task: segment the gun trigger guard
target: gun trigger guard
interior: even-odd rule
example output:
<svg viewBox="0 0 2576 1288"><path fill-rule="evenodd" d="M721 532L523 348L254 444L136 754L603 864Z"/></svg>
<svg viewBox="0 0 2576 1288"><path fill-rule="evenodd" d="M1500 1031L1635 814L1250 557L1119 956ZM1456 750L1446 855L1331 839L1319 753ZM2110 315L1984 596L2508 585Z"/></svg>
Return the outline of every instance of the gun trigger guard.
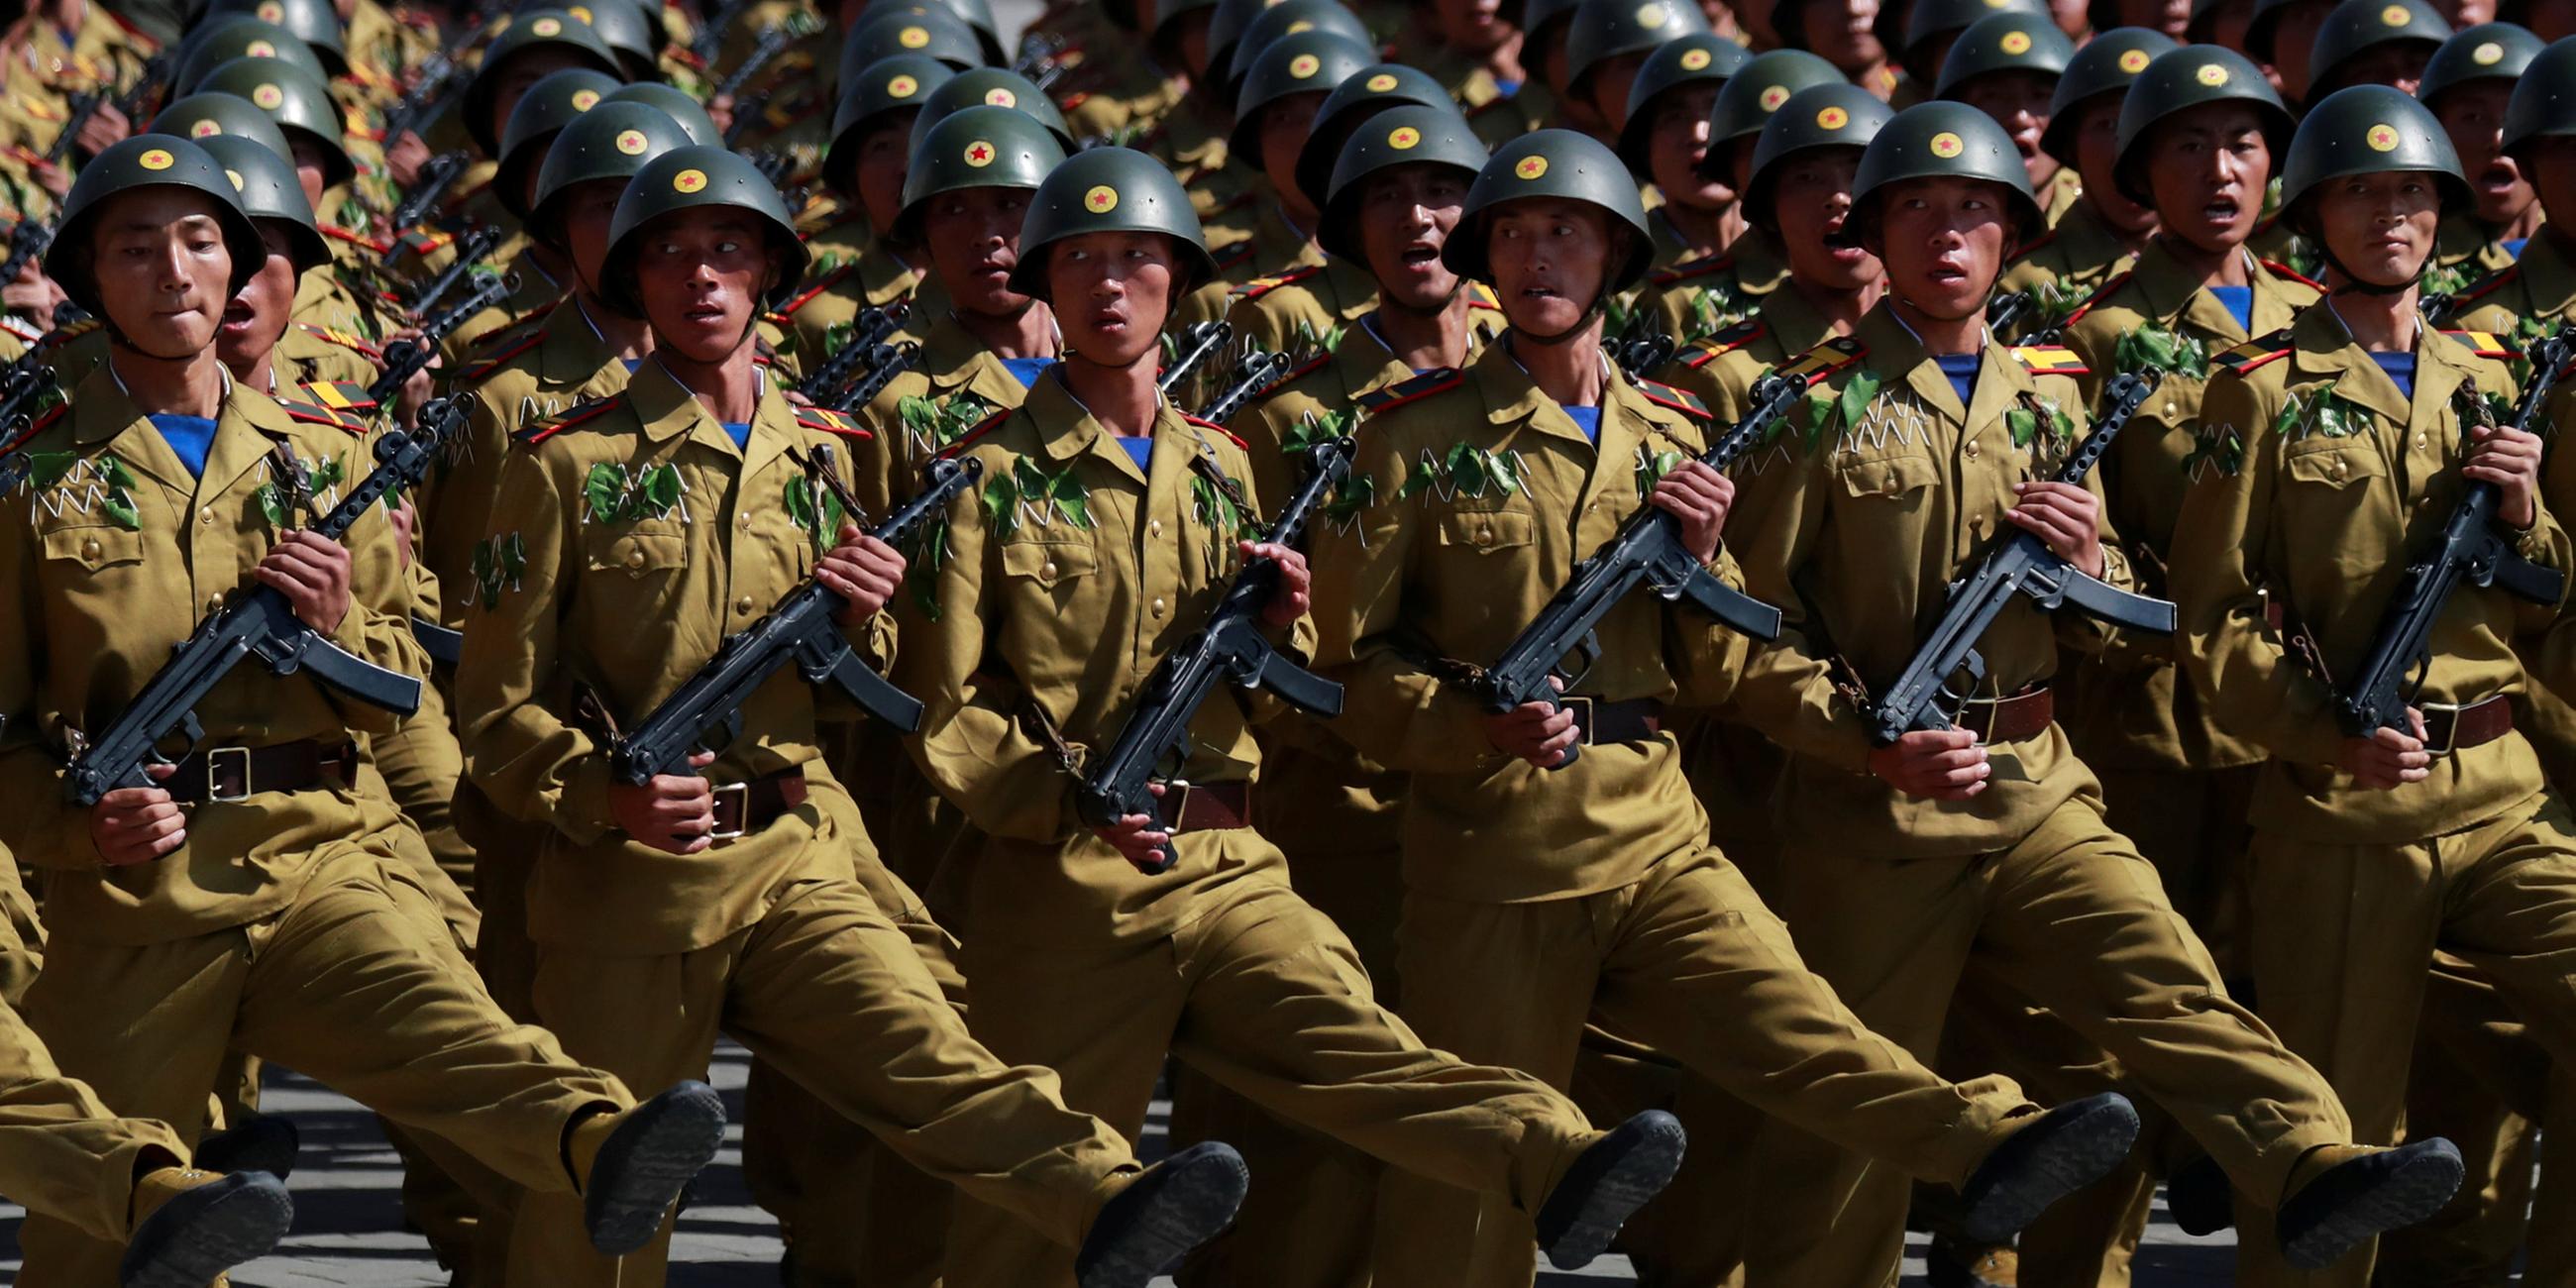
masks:
<svg viewBox="0 0 2576 1288"><path fill-rule="evenodd" d="M1570 656L1578 660L1579 664L1570 670L1563 665L1562 659L1557 667L1552 668L1551 672L1563 681L1568 690L1574 688L1594 668L1600 654L1600 647L1596 631L1587 631Z"/></svg>

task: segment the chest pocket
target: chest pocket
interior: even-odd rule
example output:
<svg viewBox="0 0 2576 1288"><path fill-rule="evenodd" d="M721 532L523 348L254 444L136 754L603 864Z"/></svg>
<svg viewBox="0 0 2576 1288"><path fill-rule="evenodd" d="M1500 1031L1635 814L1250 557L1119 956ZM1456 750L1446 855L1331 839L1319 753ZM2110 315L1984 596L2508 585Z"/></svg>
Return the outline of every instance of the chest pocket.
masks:
<svg viewBox="0 0 2576 1288"><path fill-rule="evenodd" d="M1941 477L1939 468L1929 456L1907 455L1903 456L1865 458L1843 466L1838 472L1846 493L1855 498L1881 498L1901 501L1934 485Z"/></svg>
<svg viewBox="0 0 2576 1288"><path fill-rule="evenodd" d="M2378 451L2368 443L2337 443L2327 447L2309 447L2285 456L2282 470L2291 483L2341 489L2385 476L2386 465Z"/></svg>
<svg viewBox="0 0 2576 1288"><path fill-rule="evenodd" d="M1001 551L1003 573L1015 581L1027 583L1049 592L1074 585L1097 570L1098 557L1095 545L1086 536L1067 540L1020 540L1005 544Z"/></svg>
<svg viewBox="0 0 2576 1288"><path fill-rule="evenodd" d="M142 532L111 525L87 525L51 529L42 535L43 556L49 560L61 560L93 573L111 567L142 562L144 544Z"/></svg>
<svg viewBox="0 0 2576 1288"><path fill-rule="evenodd" d="M1480 553L1491 553L1530 546L1534 539L1534 516L1527 512L1470 512L1443 516L1438 529L1439 544L1445 548L1471 550Z"/></svg>
<svg viewBox="0 0 2576 1288"><path fill-rule="evenodd" d="M682 533L593 528L585 536L585 561L587 571L599 574L623 573L638 578L679 568L686 563L686 539Z"/></svg>

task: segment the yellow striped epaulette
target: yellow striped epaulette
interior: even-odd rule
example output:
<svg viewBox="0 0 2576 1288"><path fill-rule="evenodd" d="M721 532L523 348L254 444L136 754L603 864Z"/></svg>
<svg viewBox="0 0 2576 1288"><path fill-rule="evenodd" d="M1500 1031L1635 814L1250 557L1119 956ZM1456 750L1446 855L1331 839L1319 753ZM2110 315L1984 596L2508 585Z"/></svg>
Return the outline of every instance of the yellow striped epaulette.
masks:
<svg viewBox="0 0 2576 1288"><path fill-rule="evenodd" d="M1463 386L1465 382L1464 373L1459 368L1441 367L1359 395L1354 401L1368 414L1377 414L1428 396Z"/></svg>
<svg viewBox="0 0 2576 1288"><path fill-rule="evenodd" d="M341 330L299 322L299 327L307 333L337 345L357 352L375 361L382 361L382 352L377 347L361 338Z"/></svg>
<svg viewBox="0 0 2576 1288"><path fill-rule="evenodd" d="M1479 282L1469 282L1470 307L1499 311L1501 307L1498 298L1489 285Z"/></svg>
<svg viewBox="0 0 2576 1288"><path fill-rule="evenodd" d="M1329 352L1321 352L1313 355L1303 362L1287 370L1262 387L1254 396L1254 401L1265 400L1283 391L1298 379L1323 367L1331 361L1334 355Z"/></svg>
<svg viewBox="0 0 2576 1288"><path fill-rule="evenodd" d="M2058 345L2034 345L2013 346L2012 352L2015 358L2034 374L2068 376L2090 374L2090 369L2085 360L2072 350Z"/></svg>
<svg viewBox="0 0 2576 1288"><path fill-rule="evenodd" d="M453 244L455 236L424 227L416 227L395 238L389 253L401 252L424 258L440 249Z"/></svg>
<svg viewBox="0 0 2576 1288"><path fill-rule="evenodd" d="M312 381L299 384L300 400L337 411L363 416L378 410L379 405L366 385L342 381Z"/></svg>
<svg viewBox="0 0 2576 1288"><path fill-rule="evenodd" d="M50 334L49 347L57 347L102 328L105 324L104 319L92 317L58 327Z"/></svg>
<svg viewBox="0 0 2576 1288"><path fill-rule="evenodd" d="M365 234L332 223L321 223L319 228L326 236L347 242L380 255L388 254L392 246Z"/></svg>
<svg viewBox="0 0 2576 1288"><path fill-rule="evenodd" d="M540 328L530 327L508 333L510 341L495 348L461 371L457 378L459 383L465 385L478 384L488 379L518 356L540 344L544 336Z"/></svg>
<svg viewBox="0 0 2576 1288"><path fill-rule="evenodd" d="M1303 281L1323 271L1321 265L1302 265L1274 275L1255 278L1235 288L1234 294L1247 300L1258 300L1281 287Z"/></svg>
<svg viewBox="0 0 2576 1288"><path fill-rule="evenodd" d="M2269 363L2292 352L2293 346L2291 329L2285 328L2268 335L2256 338L2217 355L2212 361L2213 367L2223 367L2241 376L2247 375Z"/></svg>
<svg viewBox="0 0 2576 1288"><path fill-rule="evenodd" d="M791 315L803 306L829 290L856 270L858 265L855 259L840 266L814 282L775 311L780 316Z"/></svg>
<svg viewBox="0 0 2576 1288"><path fill-rule="evenodd" d="M1745 346L1764 333L1765 326L1759 319L1747 319L1714 334L1685 346L1675 355L1676 359L1695 369L1702 367L1717 357Z"/></svg>
<svg viewBox="0 0 2576 1288"><path fill-rule="evenodd" d="M801 427L830 433L844 437L863 439L874 438L873 434L847 413L829 408L799 405L796 409L797 422Z"/></svg>
<svg viewBox="0 0 2576 1288"><path fill-rule="evenodd" d="M1842 336L1829 339L1803 354L1793 358L1780 369L1781 375L1802 377L1811 384L1820 381L1831 374L1858 361L1867 354L1866 347L1854 337Z"/></svg>
<svg viewBox="0 0 2576 1288"><path fill-rule="evenodd" d="M2441 333L2466 348L2479 357L2493 359L2513 359L2521 356L2520 352L2510 347L2497 337L2487 332L2456 330L2446 330Z"/></svg>
<svg viewBox="0 0 2576 1288"><path fill-rule="evenodd" d="M1649 276L1652 283L1659 286L1668 286L1697 277L1706 276L1732 267L1734 262L1730 254L1720 253L1682 262L1670 269L1657 272Z"/></svg>
<svg viewBox="0 0 2576 1288"><path fill-rule="evenodd" d="M276 395L276 401L294 419L300 422L330 425L352 434L363 435L368 427L368 420L363 416L349 413L310 399L312 390L310 385L297 385Z"/></svg>
<svg viewBox="0 0 2576 1288"><path fill-rule="evenodd" d="M529 423L513 433L513 441L522 446L536 446L560 432L603 415L620 400L613 396L579 404L551 418Z"/></svg>
<svg viewBox="0 0 2576 1288"><path fill-rule="evenodd" d="M1689 392L1650 380L1640 379L1633 382L1639 393L1651 402L1703 419L1711 418L1713 414L1702 400Z"/></svg>

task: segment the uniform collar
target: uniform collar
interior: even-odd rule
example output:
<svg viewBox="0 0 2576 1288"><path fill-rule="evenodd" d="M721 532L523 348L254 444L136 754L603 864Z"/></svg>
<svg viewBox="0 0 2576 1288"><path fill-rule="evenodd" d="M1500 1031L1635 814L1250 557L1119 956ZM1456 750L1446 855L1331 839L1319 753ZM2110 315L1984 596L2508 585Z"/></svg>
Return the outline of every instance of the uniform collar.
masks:
<svg viewBox="0 0 2576 1288"><path fill-rule="evenodd" d="M979 342L951 312L942 312L922 338L921 356L912 369L924 377L933 398L944 398L964 390L989 405L1006 406L1023 400L1028 392L1001 359Z"/></svg>
<svg viewBox="0 0 2576 1288"><path fill-rule="evenodd" d="M585 382L609 364L622 361L613 355L577 293L551 311L540 325L542 334L537 354L539 379L556 384Z"/></svg>
<svg viewBox="0 0 2576 1288"><path fill-rule="evenodd" d="M111 445L118 458L179 494L214 496L257 466L270 450L291 435L294 422L273 399L225 376L228 388L217 413L218 426L201 473L192 473L130 398L109 364L103 361L77 389L72 399L71 441L82 450Z"/></svg>
<svg viewBox="0 0 2576 1288"><path fill-rule="evenodd" d="M2236 252L2247 257L2252 294L2251 327L2240 326L2214 293L2203 288L2158 237L2140 255L2130 275L2143 296L2150 316L2166 326L2177 320L2236 343L2289 325L2301 308L2287 296L2280 281L2242 246Z"/></svg>
<svg viewBox="0 0 2576 1288"><path fill-rule="evenodd" d="M1964 429L2000 418L2022 394L2037 392L2026 368L1988 333L1981 350L1979 371L1968 404L1963 406L1950 382L1914 331L1894 310L1891 299L1883 299L1863 320L1857 334L1869 353L1868 365L1877 372L1890 375L1901 371L1910 389L1924 405L1937 410Z"/></svg>
<svg viewBox="0 0 2576 1288"><path fill-rule="evenodd" d="M1802 354L1833 336L1832 327L1821 312L1792 284L1785 285L1764 298L1758 315L1764 326L1790 355Z"/></svg>
<svg viewBox="0 0 2576 1288"><path fill-rule="evenodd" d="M1345 323L1353 322L1373 312L1379 305L1380 286L1364 265L1338 256L1319 255L1324 269L1317 279L1323 289L1314 292L1323 298L1322 302Z"/></svg>
<svg viewBox="0 0 2576 1288"><path fill-rule="evenodd" d="M1722 255L1732 261L1737 287L1758 294L1774 292L1789 275L1785 252L1774 235L1760 228L1751 228L1726 248Z"/></svg>
<svg viewBox="0 0 2576 1288"><path fill-rule="evenodd" d="M1499 427L1525 423L1534 430L1579 443L1605 460L1624 457L1645 420L1661 420L1663 415L1642 397L1620 369L1605 356L1598 443L1583 431L1561 405L1544 392L1512 353L1507 334L1474 358L1470 368L1486 395L1489 422Z"/></svg>
<svg viewBox="0 0 2576 1288"><path fill-rule="evenodd" d="M2072 265L2110 265L2130 254L2125 244L2115 236L2092 202L2077 200L2061 215L2049 240Z"/></svg>
<svg viewBox="0 0 2576 1288"><path fill-rule="evenodd" d="M2534 308L2533 312L2555 319L2576 305L2576 260L2572 260L2568 249L2559 237L2551 235L2545 228L2528 241L2520 259L2518 277Z"/></svg>
<svg viewBox="0 0 2576 1288"><path fill-rule="evenodd" d="M659 359L648 358L639 366L628 385L625 395L646 439L662 444L681 437L709 450L744 459L743 476L749 478L795 441L795 412L765 371L745 446L738 449L723 426Z"/></svg>
<svg viewBox="0 0 2576 1288"><path fill-rule="evenodd" d="M1037 429L1040 441L1049 459L1060 464L1087 454L1142 485L1151 481L1118 444L1118 436L1096 418L1063 381L1060 368L1039 381L1028 393L1022 408ZM1171 435L1171 431L1191 428L1167 400L1160 400L1152 437L1159 440ZM1150 457L1157 476L1174 453L1157 453Z"/></svg>
<svg viewBox="0 0 2576 1288"><path fill-rule="evenodd" d="M2403 394L2373 356L2357 343L2331 307L2322 304L2303 313L2294 328L2295 356L2299 377L2330 382L2337 398L2363 407L2397 425L2411 429L2438 416L2461 384L2472 378L2466 367L2467 354L2429 325L2419 325L2414 353L2417 360L2412 399Z"/></svg>

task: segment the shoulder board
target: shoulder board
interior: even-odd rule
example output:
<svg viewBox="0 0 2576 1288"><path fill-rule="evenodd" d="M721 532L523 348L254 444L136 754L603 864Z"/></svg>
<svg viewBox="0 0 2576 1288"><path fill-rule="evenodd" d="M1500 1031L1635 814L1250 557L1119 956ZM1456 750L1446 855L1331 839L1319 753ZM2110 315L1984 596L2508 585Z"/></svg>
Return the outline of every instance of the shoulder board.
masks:
<svg viewBox="0 0 2576 1288"><path fill-rule="evenodd" d="M1257 300L1280 287L1302 281L1322 272L1322 265L1307 265L1293 268L1285 272L1271 276L1253 279L1236 288L1234 293L1248 300Z"/></svg>
<svg viewBox="0 0 2576 1288"><path fill-rule="evenodd" d="M276 398L277 403L294 419L300 422L330 425L352 434L363 435L368 428L366 419L346 414L327 406L305 401L300 397L282 396ZM306 387L298 386L293 392L301 395Z"/></svg>
<svg viewBox="0 0 2576 1288"><path fill-rule="evenodd" d="M4 330L32 344L44 338L45 333L28 322L15 315L0 315L0 330Z"/></svg>
<svg viewBox="0 0 2576 1288"><path fill-rule="evenodd" d="M1234 267L1250 259L1256 249L1255 239L1246 238L1215 253L1214 262L1220 271Z"/></svg>
<svg viewBox="0 0 2576 1288"><path fill-rule="evenodd" d="M1329 353L1319 353L1285 372L1263 387L1254 397L1255 401L1264 400L1282 391L1296 380L1321 368L1331 361L1333 355Z"/></svg>
<svg viewBox="0 0 2576 1288"><path fill-rule="evenodd" d="M14 451L59 421L70 410L70 404L64 403L57 406L36 420L22 432L4 444L0 444L0 456Z"/></svg>
<svg viewBox="0 0 2576 1288"><path fill-rule="evenodd" d="M304 323L298 323L303 331L332 343L358 352L372 360L382 360L381 350L361 338L340 330Z"/></svg>
<svg viewBox="0 0 2576 1288"><path fill-rule="evenodd" d="M104 326L104 320L99 318L91 318L59 327L52 333L51 345L56 347L97 330Z"/></svg>
<svg viewBox="0 0 2576 1288"><path fill-rule="evenodd" d="M1223 426L1187 413L1181 413L1182 419L1195 426L1215 431L1233 444L1239 449L1249 451L1249 445L1246 441L1226 430Z"/></svg>
<svg viewBox="0 0 2576 1288"><path fill-rule="evenodd" d="M1799 376L1812 383L1863 358L1867 352L1866 346L1854 337L1845 336L1831 339L1792 359L1780 369L1781 374Z"/></svg>
<svg viewBox="0 0 2576 1288"><path fill-rule="evenodd" d="M2285 329L2251 340L2216 356L2212 365L2227 367L2240 377L2292 352L2291 330Z"/></svg>
<svg viewBox="0 0 2576 1288"><path fill-rule="evenodd" d="M1499 300L1490 286L1480 282L1471 282L1470 287L1471 307L1499 311L1501 307Z"/></svg>
<svg viewBox="0 0 2576 1288"><path fill-rule="evenodd" d="M396 238L391 249L405 251L415 255L425 256L452 243L455 239L452 235L439 232L424 227L413 229Z"/></svg>
<svg viewBox="0 0 2576 1288"><path fill-rule="evenodd" d="M1511 97L1498 94L1480 104L1462 109L1466 118L1471 119L1486 113L1508 105L1513 101Z"/></svg>
<svg viewBox="0 0 2576 1288"><path fill-rule="evenodd" d="M966 450L993 431L1017 409L1005 408L996 411L985 420L967 432L937 454L938 459L952 459L963 454Z"/></svg>
<svg viewBox="0 0 2576 1288"><path fill-rule="evenodd" d="M822 431L849 438L868 439L875 436L846 413L828 408L800 406L796 408L797 423L804 428Z"/></svg>
<svg viewBox="0 0 2576 1288"><path fill-rule="evenodd" d="M351 382L314 381L301 383L297 388L299 400L337 411L363 414L376 410L379 404L371 397L367 386Z"/></svg>
<svg viewBox="0 0 2576 1288"><path fill-rule="evenodd" d="M1633 382L1639 393L1652 402L1681 411L1698 418L1707 419L1713 415L1703 401L1686 391L1650 380L1640 380Z"/></svg>
<svg viewBox="0 0 2576 1288"><path fill-rule="evenodd" d="M580 404L552 418L531 423L514 432L513 441L522 446L536 446L561 431L598 417L615 405L617 399L613 397Z"/></svg>
<svg viewBox="0 0 2576 1288"><path fill-rule="evenodd" d="M539 330L531 328L516 334L515 342L500 347L465 369L457 376L460 382L467 385L476 384L486 380L518 355L538 345L543 337Z"/></svg>
<svg viewBox="0 0 2576 1288"><path fill-rule="evenodd" d="M1247 188L1215 206L1210 213L1210 217L1229 214L1253 204L1257 198L1257 194L1252 190Z"/></svg>
<svg viewBox="0 0 2576 1288"><path fill-rule="evenodd" d="M330 223L323 223L318 226L325 235L353 244L381 255L387 253L391 247L361 233Z"/></svg>
<svg viewBox="0 0 2576 1288"><path fill-rule="evenodd" d="M2088 314L2095 305L2108 297L2132 278L2134 270L2116 273L2105 281L2089 295L2066 317L2060 328L2071 325Z"/></svg>
<svg viewBox="0 0 2576 1288"><path fill-rule="evenodd" d="M2257 259L2260 265L2276 275L2303 284L2324 294L2328 289L2325 284L2303 274L2285 263L2268 259Z"/></svg>
<svg viewBox="0 0 2576 1288"><path fill-rule="evenodd" d="M775 312L781 315L790 315L807 303L828 290L856 270L858 263L854 260L837 268L794 297Z"/></svg>
<svg viewBox="0 0 2576 1288"><path fill-rule="evenodd" d="M476 336L465 347L474 351L488 350L511 344L534 335L540 330L539 325L554 306L555 301L549 301L512 320Z"/></svg>
<svg viewBox="0 0 2576 1288"><path fill-rule="evenodd" d="M2453 297L2450 307L2455 314L2471 302L2494 292L2518 277L2521 268L2519 263L2491 273L2477 282L2465 288Z"/></svg>
<svg viewBox="0 0 2576 1288"><path fill-rule="evenodd" d="M2466 348L2479 357L2494 359L2511 359L2521 356L2519 352L2510 348L2492 334L2472 331L2446 330L2441 333Z"/></svg>
<svg viewBox="0 0 2576 1288"><path fill-rule="evenodd" d="M1716 357L1743 347L1764 333L1764 324L1757 318L1750 318L1726 328L1713 335L1683 347L1675 356L1693 369L1701 367Z"/></svg>
<svg viewBox="0 0 2576 1288"><path fill-rule="evenodd" d="M1069 96L1057 104L1060 111L1069 112L1078 108L1092 96L1087 92L1078 92Z"/></svg>
<svg viewBox="0 0 2576 1288"><path fill-rule="evenodd" d="M1651 275L1652 284L1663 286L1706 275L1731 267L1733 262L1731 256L1721 253L1683 262L1669 269Z"/></svg>
<svg viewBox="0 0 2576 1288"><path fill-rule="evenodd" d="M1376 414L1437 393L1463 386L1465 378L1464 372L1457 368L1443 367L1359 395L1354 401L1366 412Z"/></svg>
<svg viewBox="0 0 2576 1288"><path fill-rule="evenodd" d="M2020 248L2019 252L2014 258L2013 263L2022 262L2054 241L2059 234L2057 229L2052 228L2039 239Z"/></svg>
<svg viewBox="0 0 2576 1288"><path fill-rule="evenodd" d="M2082 358L2070 349L2055 345L2023 345L2012 348L2013 356L2035 374L2067 376L2089 374L2090 370Z"/></svg>

